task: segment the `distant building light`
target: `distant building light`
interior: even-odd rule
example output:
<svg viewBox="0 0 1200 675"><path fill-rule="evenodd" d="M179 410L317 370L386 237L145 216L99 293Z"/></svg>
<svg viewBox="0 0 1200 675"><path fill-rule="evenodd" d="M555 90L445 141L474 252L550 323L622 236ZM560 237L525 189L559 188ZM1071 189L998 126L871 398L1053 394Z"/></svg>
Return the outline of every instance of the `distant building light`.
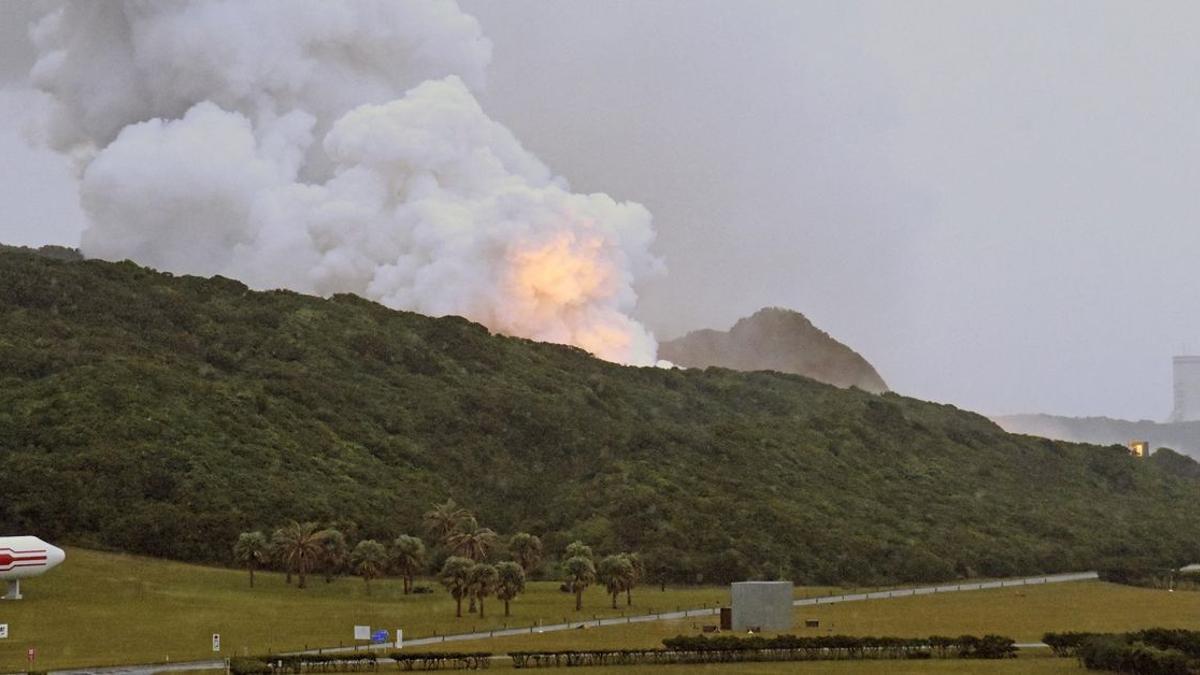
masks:
<svg viewBox="0 0 1200 675"><path fill-rule="evenodd" d="M1150 456L1150 445L1148 441L1136 440L1128 442L1127 446L1131 456L1141 459L1146 458Z"/></svg>

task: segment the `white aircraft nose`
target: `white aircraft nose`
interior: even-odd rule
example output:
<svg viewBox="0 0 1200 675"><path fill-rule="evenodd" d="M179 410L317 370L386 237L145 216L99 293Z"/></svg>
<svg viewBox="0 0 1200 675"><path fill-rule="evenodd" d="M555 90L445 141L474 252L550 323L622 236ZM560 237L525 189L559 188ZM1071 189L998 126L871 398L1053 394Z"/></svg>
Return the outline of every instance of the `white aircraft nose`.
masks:
<svg viewBox="0 0 1200 675"><path fill-rule="evenodd" d="M64 561L66 556L63 550L55 546L47 544L47 562L46 567L47 569L55 567Z"/></svg>

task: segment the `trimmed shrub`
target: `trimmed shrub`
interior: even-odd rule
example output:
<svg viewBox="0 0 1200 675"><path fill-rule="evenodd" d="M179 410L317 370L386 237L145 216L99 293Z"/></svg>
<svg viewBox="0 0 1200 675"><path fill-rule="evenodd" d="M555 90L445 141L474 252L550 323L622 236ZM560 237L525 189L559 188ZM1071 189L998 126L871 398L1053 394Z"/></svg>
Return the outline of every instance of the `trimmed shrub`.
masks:
<svg viewBox="0 0 1200 675"><path fill-rule="evenodd" d="M271 672L271 669L265 661L254 658L231 658L229 666L232 675L265 675Z"/></svg>
<svg viewBox="0 0 1200 675"><path fill-rule="evenodd" d="M401 652L397 651L387 655L396 662L398 669L405 671L422 670L455 669L463 669L472 670L490 668L492 652Z"/></svg>

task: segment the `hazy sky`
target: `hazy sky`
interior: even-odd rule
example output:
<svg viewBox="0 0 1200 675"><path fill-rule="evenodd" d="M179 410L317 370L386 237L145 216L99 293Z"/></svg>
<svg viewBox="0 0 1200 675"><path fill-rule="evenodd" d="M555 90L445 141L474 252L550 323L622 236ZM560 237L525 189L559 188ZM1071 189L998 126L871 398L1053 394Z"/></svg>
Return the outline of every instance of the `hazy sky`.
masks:
<svg viewBox="0 0 1200 675"><path fill-rule="evenodd" d="M1200 280L1196 275L1200 96L1200 6L1191 3L1013 2L868 2L464 0L461 5L479 18L495 49L483 106L579 191L602 191L649 207L669 274L642 288L638 315L663 339L697 327L722 327L766 304L795 308L868 357L896 391L991 413L1033 412L1163 418L1171 408L1170 356L1186 345L1200 351ZM68 174L52 155L22 148L17 123L28 97L0 93L0 242L77 244L81 222ZM28 18L28 8L10 1L0 6L0 74L16 88L32 57L15 35Z"/></svg>

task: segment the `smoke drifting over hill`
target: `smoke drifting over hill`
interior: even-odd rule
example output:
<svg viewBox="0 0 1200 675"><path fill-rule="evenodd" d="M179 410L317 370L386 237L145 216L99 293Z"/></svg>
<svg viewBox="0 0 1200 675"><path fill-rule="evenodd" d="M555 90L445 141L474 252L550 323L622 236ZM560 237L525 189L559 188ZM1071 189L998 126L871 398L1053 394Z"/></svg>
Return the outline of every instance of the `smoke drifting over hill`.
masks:
<svg viewBox="0 0 1200 675"><path fill-rule="evenodd" d="M38 21L32 34L39 54L31 79L55 101L45 132L51 146L77 159L87 224L81 248L90 257L133 260L170 271L235 276L259 288L282 287L321 294L350 291L392 306L434 315L460 314L504 333L580 346L610 361L652 364L656 341L629 313L636 301L635 282L661 271L662 263L648 250L655 236L647 209L600 194L577 194L480 108L473 93L483 85L492 47L475 20L450 1L396 2L130 2L69 2Z"/></svg>

